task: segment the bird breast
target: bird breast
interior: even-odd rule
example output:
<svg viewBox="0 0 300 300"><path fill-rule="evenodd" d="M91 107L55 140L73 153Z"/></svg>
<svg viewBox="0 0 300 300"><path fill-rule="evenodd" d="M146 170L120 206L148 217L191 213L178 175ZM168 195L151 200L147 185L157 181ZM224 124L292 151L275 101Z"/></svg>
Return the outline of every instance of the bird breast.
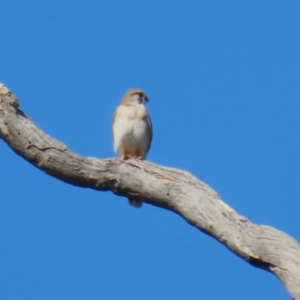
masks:
<svg viewBox="0 0 300 300"><path fill-rule="evenodd" d="M144 105L140 104L141 105L129 106L119 106L116 113L114 122L113 126L114 144L115 151L121 154L133 154L139 152L144 159L146 155L149 148L150 134L149 126L147 118L147 111Z"/></svg>

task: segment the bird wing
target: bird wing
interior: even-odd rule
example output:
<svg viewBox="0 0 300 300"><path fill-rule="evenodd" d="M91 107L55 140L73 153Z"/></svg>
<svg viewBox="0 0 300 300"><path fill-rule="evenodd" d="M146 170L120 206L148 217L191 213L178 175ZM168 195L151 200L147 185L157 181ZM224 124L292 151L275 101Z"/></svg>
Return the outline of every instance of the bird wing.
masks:
<svg viewBox="0 0 300 300"><path fill-rule="evenodd" d="M153 127L151 119L149 114L148 111L145 117L145 119L149 127L149 141L148 152L150 149L153 135Z"/></svg>

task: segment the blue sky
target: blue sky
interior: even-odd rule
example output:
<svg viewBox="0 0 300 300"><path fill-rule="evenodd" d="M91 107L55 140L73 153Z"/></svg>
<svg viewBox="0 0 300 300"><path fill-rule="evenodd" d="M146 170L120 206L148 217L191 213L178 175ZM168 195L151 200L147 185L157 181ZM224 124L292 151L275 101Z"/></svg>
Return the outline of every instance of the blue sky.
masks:
<svg viewBox="0 0 300 300"><path fill-rule="evenodd" d="M33 1L1 1L1 66L0 79L19 99L22 108L45 132L68 145L71 150L81 155L103 158L113 157L111 130L112 115L122 96L128 88L139 87L147 91L150 101L148 107L154 127L154 137L148 160L164 165L188 170L215 189L226 203L253 222L273 226L300 240L299 202L300 186L299 132L300 6L299 1L131 1ZM129 206L125 198L71 186L52 178L29 164L15 154L1 140L0 145L1 164L0 187L0 299L214 299L291 299L284 287L274 275L252 267L229 251L221 244L189 225L177 215L148 205L136 210Z"/></svg>

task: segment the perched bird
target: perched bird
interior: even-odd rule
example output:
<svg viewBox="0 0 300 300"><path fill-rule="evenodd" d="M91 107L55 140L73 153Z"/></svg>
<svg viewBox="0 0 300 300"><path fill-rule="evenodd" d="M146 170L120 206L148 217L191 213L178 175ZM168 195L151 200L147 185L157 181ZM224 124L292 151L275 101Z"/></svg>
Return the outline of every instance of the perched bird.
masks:
<svg viewBox="0 0 300 300"><path fill-rule="evenodd" d="M119 154L121 159L124 160L131 158L139 160L144 160L150 148L153 131L150 117L146 109L145 104L149 99L143 90L134 88L136 89L130 89L124 96L120 104L117 108L113 118L113 125L114 151ZM141 206L142 202L137 200L129 199L130 204L137 207Z"/></svg>

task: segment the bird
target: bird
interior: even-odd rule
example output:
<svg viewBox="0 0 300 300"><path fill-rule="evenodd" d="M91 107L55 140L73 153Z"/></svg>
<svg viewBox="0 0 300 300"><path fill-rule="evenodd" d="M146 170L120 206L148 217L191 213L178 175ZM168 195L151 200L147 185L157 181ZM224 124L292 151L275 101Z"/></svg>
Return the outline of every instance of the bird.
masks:
<svg viewBox="0 0 300 300"><path fill-rule="evenodd" d="M145 92L142 89L134 88L127 91L123 97L121 102L115 112L113 119L112 126L114 145L114 151L119 154L121 160L133 159L140 160L145 160L151 145L153 134L153 129L151 119L145 105L149 100ZM142 201L131 198L129 202L132 206L139 207L142 205Z"/></svg>

